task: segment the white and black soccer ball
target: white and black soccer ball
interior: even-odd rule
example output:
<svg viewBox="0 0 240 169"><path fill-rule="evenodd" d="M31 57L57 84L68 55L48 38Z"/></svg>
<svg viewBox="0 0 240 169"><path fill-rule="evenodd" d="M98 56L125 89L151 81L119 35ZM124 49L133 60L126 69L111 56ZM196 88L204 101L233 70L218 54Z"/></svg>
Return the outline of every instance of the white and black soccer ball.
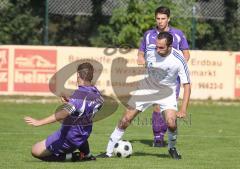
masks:
<svg viewBox="0 0 240 169"><path fill-rule="evenodd" d="M131 143L129 141L121 140L119 141L115 144L113 152L115 156L125 158L129 158L132 154L133 151Z"/></svg>

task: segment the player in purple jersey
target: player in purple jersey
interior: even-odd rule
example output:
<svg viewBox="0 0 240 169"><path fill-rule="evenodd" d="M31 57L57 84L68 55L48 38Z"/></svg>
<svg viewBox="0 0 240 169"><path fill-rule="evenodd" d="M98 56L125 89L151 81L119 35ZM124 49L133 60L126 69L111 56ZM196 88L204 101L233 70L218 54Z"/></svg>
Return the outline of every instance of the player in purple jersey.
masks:
<svg viewBox="0 0 240 169"><path fill-rule="evenodd" d="M155 11L155 13L156 27L145 32L144 35L143 39L140 45L138 52L138 58L137 63L140 65L144 65L151 61L154 58L148 57L147 53L152 51L155 50L156 46L155 42L158 34L163 31L168 32L173 36L173 40L172 47L178 50L182 51L184 57L186 61L188 61L190 57L189 48L188 43L184 34L181 30L174 28L169 26L170 16L170 9L166 7L162 6L159 6ZM153 147L161 147L165 145L164 142L164 134L165 134L167 130L167 126L162 116L159 112L160 112L159 106L154 104L154 108L152 116L152 126L154 137ZM176 97L178 98L180 90L180 80L178 77L178 86L176 89Z"/></svg>
<svg viewBox="0 0 240 169"><path fill-rule="evenodd" d="M44 140L36 143L32 148L32 155L35 157L44 161L63 161L66 159L71 159L72 161L76 161L95 160L96 158L91 155L89 148L88 142L88 138L92 131L92 121L95 114L102 106L104 101L100 93L96 87L91 84L92 79L94 70L92 65L86 62L79 65L77 69L77 76L78 88L69 98L63 97L62 99L65 103L53 114L48 117L38 120L31 117L24 117L26 123L33 126L40 126L56 122L57 121L62 121L62 125L60 129L55 132ZM73 152L78 149L81 152Z"/></svg>

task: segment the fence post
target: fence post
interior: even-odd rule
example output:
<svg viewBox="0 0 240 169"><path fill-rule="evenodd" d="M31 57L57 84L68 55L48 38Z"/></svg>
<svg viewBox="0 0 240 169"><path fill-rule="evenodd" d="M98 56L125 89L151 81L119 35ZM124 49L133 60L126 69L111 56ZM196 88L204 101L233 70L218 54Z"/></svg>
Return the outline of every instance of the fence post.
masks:
<svg viewBox="0 0 240 169"><path fill-rule="evenodd" d="M195 39L196 25L196 9L195 5L193 5L192 10L192 34L191 43L192 49L195 49Z"/></svg>
<svg viewBox="0 0 240 169"><path fill-rule="evenodd" d="M45 12L44 27L44 45L48 45L48 23L49 25L48 20L48 13L49 5L48 0L45 0Z"/></svg>

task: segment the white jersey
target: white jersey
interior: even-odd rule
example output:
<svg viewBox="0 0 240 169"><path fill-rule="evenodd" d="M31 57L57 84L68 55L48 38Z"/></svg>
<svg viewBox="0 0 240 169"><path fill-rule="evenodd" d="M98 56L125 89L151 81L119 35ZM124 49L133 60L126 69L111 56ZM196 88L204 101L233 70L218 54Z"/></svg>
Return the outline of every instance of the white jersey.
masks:
<svg viewBox="0 0 240 169"><path fill-rule="evenodd" d="M155 79L154 82L158 81L159 84L166 85L170 87L175 90L176 89L177 81L177 77L179 76L182 84L190 83L190 80L188 68L186 63L184 57L181 52L173 48L172 48L171 52L168 56L164 57L160 56L156 51L156 50L147 53L149 58L151 58L152 59L148 61L148 76L149 76L151 80ZM154 71L151 70L152 67Z"/></svg>
<svg viewBox="0 0 240 169"><path fill-rule="evenodd" d="M164 57L160 56L156 51L149 52L147 53L151 59L148 63L147 71L147 75L139 84L138 89L133 93L131 98L128 103L128 105L140 111L144 111L148 107L153 104L158 104L162 112L168 109L175 110L177 111L176 86L177 88L177 77L179 76L182 84L190 83L189 73L187 65L182 54L176 50L177 49L172 48L171 52L168 56Z"/></svg>

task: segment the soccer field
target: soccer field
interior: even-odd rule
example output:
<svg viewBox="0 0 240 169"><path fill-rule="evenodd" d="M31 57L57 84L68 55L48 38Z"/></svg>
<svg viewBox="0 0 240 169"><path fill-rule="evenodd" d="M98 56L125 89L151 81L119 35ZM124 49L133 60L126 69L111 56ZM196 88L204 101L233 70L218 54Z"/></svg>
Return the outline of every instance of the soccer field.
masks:
<svg viewBox="0 0 240 169"><path fill-rule="evenodd" d="M23 121L24 116L29 115L36 117L44 117L51 114L59 103L13 103L0 101L0 117L1 121L0 126L0 168L3 169L9 168L14 169L36 169L40 168L57 169L72 169L76 168L111 169L154 169L158 168L179 169L235 169L240 168L240 137L238 134L239 130L240 108L240 103L227 103L219 104L219 102L190 103L189 112L191 115L187 122L179 121L179 134L177 146L184 159L178 161L172 160L167 153L167 148L152 148L151 112L150 109L143 113L134 121L125 134L124 139L128 140L132 143L134 152L131 158L123 159L119 158L103 159L98 159L92 162L78 162L74 163L70 162L59 163L51 162L43 162L33 158L30 153L31 146L36 142L45 138L54 131L59 128L59 123L36 128L28 126ZM95 155L105 151L109 136L113 130L123 111L123 106L119 106L118 111L105 119L94 123L93 131L89 141L92 152Z"/></svg>

